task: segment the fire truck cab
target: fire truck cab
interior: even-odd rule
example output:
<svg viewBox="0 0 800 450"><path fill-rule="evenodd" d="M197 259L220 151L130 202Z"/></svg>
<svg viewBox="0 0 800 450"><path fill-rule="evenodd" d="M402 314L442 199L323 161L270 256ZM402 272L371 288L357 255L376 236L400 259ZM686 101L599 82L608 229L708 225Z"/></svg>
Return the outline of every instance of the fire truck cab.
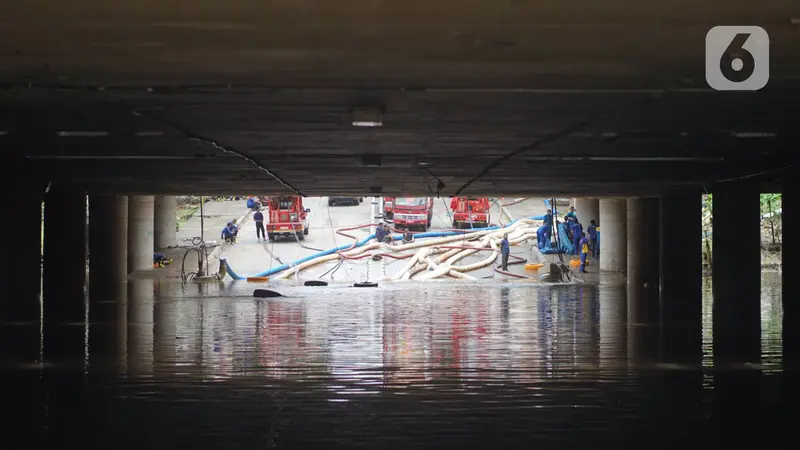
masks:
<svg viewBox="0 0 800 450"><path fill-rule="evenodd" d="M490 204L488 198L464 197L454 197L451 202L451 207L453 211L453 226L455 229L484 228L489 226L490 220Z"/></svg>
<svg viewBox="0 0 800 450"><path fill-rule="evenodd" d="M383 218L391 220L393 217L395 197L384 197L383 206Z"/></svg>
<svg viewBox="0 0 800 450"><path fill-rule="evenodd" d="M304 240L304 236L309 234L308 214L311 209L303 208L302 197L296 196L268 197L268 221L265 226L269 241L279 237L289 237L293 239Z"/></svg>
<svg viewBox="0 0 800 450"><path fill-rule="evenodd" d="M431 225L432 221L434 198L416 197L412 198L404 197L396 197L391 199L393 200L393 208L392 217L396 228L418 228L426 231Z"/></svg>

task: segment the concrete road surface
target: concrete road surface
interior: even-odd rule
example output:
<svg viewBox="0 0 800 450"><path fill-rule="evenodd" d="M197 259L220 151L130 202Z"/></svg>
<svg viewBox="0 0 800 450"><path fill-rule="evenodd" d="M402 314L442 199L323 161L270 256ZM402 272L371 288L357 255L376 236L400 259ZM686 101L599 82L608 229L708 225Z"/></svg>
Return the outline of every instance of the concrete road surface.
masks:
<svg viewBox="0 0 800 450"><path fill-rule="evenodd" d="M356 206L328 206L326 197L304 199L304 207L310 208L309 233L302 242L285 239L274 242L258 242L256 235L255 226L250 216L243 222L237 244L223 246L221 256L226 258L234 271L241 276L253 275L283 264L287 264L320 251L351 243L353 239L337 234L336 230L371 223L371 198L367 197L364 202ZM318 279L333 283L349 283L367 281L379 281L383 274L394 275L408 262L386 258L379 262L366 258L361 260L347 260L336 270L337 262L321 264L303 271L295 278L301 281ZM452 229L448 198L435 199L434 214L430 231ZM509 207L509 212L516 218L526 217L544 214L545 208L541 199L530 199ZM516 279L498 274L490 267L468 273L475 278L510 281ZM509 219L502 216L496 204L491 211L492 224L508 223ZM527 245L512 246L512 254L528 259L530 250ZM373 230L365 228L346 232L360 239L368 236ZM482 255L463 259L459 264L467 264L485 259L488 252L481 252ZM524 265L511 265L510 271L525 275ZM449 278L440 278L449 282L460 282ZM508 203L514 199L504 199Z"/></svg>

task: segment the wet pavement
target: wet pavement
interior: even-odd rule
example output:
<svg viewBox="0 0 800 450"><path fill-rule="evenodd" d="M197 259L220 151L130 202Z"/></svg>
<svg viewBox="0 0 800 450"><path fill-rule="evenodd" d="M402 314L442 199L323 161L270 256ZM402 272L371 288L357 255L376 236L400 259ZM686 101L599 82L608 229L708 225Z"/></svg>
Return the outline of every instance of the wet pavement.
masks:
<svg viewBox="0 0 800 450"><path fill-rule="evenodd" d="M370 197L357 206L328 206L326 198L314 197L304 199L304 206L311 209L309 216L309 233L302 242L285 239L266 242L257 240L254 224L250 218L245 219L236 245L223 245L220 255L226 258L235 272L242 276L253 275L322 251L352 243L353 239L336 233L336 231L372 222ZM399 272L409 261L387 258L383 261L375 262L367 258L359 260L346 260L337 268L338 260L305 269L296 278L300 280L321 280L331 283L349 283L380 280L383 275L392 276ZM435 199L432 225L429 231L437 231L453 229L447 199ZM530 199L507 208L514 218L520 218L545 214L545 207L541 199ZM480 279L514 279L497 273L490 267L468 272L470 276ZM512 246L512 255L528 260L530 256L530 246L536 244L532 239L529 244ZM491 212L492 224L508 223L509 219L501 215L496 203ZM465 265L475 263L486 258L488 253L483 252L463 259L458 263ZM368 236L371 231L369 227L345 232L359 239ZM509 266L510 272L535 277L535 272L526 273L523 264ZM406 253L413 254L415 250Z"/></svg>
<svg viewBox="0 0 800 450"><path fill-rule="evenodd" d="M184 286L171 280L133 280L113 294L90 300L89 325L69 323L79 338L45 345L43 366L35 363L42 356L31 353L27 363L0 365L5 391L7 442L81 448L438 448L503 446L549 448L583 448L600 445L655 448L715 447L751 439L764 447L782 438L780 351L781 323L779 273L765 273L762 303L762 368L751 371L738 392L715 392L715 374L710 367L710 296L705 285L703 360L677 368L659 363L658 343L636 341L626 322L626 291L607 282L599 286L431 283L388 285L375 289L285 286L279 299L253 299L251 283L237 282ZM720 395L732 396L735 411L721 409Z"/></svg>

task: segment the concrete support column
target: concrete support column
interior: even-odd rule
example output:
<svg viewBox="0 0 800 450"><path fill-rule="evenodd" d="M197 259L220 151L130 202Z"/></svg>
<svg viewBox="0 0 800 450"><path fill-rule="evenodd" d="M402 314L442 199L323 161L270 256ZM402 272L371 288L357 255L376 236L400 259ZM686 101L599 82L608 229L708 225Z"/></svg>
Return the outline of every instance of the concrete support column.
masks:
<svg viewBox="0 0 800 450"><path fill-rule="evenodd" d="M760 284L761 280L760 247L760 210L758 186L726 183L715 188L713 196L713 282L713 344L715 364L750 362L760 363Z"/></svg>
<svg viewBox="0 0 800 450"><path fill-rule="evenodd" d="M43 186L9 173L10 179L6 178L14 188L8 191L2 204L3 212L2 234L6 242L8 256L3 258L0 270L0 294L0 322L16 323L21 322L36 322L37 328L40 316L41 257L42 251L40 236L42 217Z"/></svg>
<svg viewBox="0 0 800 450"><path fill-rule="evenodd" d="M0 353L0 359L13 362L32 363L39 358L40 343L41 244L40 233L44 184L38 182L26 161L14 161L2 160L0 164L0 174L13 188L6 191L2 204L3 218L0 224L0 233L4 238L8 256L0 258L0 341L12 344L2 346Z"/></svg>
<svg viewBox="0 0 800 450"><path fill-rule="evenodd" d="M599 224L600 214L599 198L575 198L574 204L580 223L584 226L584 230L589 225L591 220L595 220Z"/></svg>
<svg viewBox="0 0 800 450"><path fill-rule="evenodd" d="M660 229L660 254L661 258L660 271L661 298L660 303L661 353L662 360L667 362L699 365L702 357L702 225L701 217L702 206L700 193L692 191L687 193L679 193L663 196L661 200Z"/></svg>
<svg viewBox="0 0 800 450"><path fill-rule="evenodd" d="M627 269L627 227L626 223L627 209L627 204L626 199L602 199L599 201L600 209L600 228L601 232L600 243L600 270L620 272L624 274Z"/></svg>
<svg viewBox="0 0 800 450"><path fill-rule="evenodd" d="M800 277L796 276L800 271L800 235L792 230L794 224L800 223L800 185L796 182L797 178L789 177L783 186L782 201L782 293L783 315L783 349L784 367L796 375L800 367L800 299Z"/></svg>
<svg viewBox="0 0 800 450"><path fill-rule="evenodd" d="M757 407L762 401L760 397L761 372L745 368L747 363L759 364L761 359L760 283L761 279L760 252L760 203L758 186L745 183L726 183L715 187L713 195L713 234L712 238L713 278L713 349L716 416L733 429L742 429L761 419Z"/></svg>
<svg viewBox="0 0 800 450"><path fill-rule="evenodd" d="M86 258L86 233L87 205L85 192L81 189L69 186L52 185L45 197L44 228L43 287L44 345L45 359L49 361L58 360L73 364L82 363L85 357L85 332L86 310L85 296Z"/></svg>
<svg viewBox="0 0 800 450"><path fill-rule="evenodd" d="M656 198L632 198L627 200L627 270L628 284L635 287L650 289L656 289L659 281L660 263L659 251L660 241L659 223L660 213L660 200ZM657 303L651 307L655 310L657 307Z"/></svg>
<svg viewBox="0 0 800 450"><path fill-rule="evenodd" d="M177 207L177 197L173 196L164 196L160 195L155 197L154 202L154 241L155 249L160 249L177 246L177 219L176 215Z"/></svg>
<svg viewBox="0 0 800 450"><path fill-rule="evenodd" d="M660 360L681 370L667 370L662 373L662 388L656 390L661 408L667 411L700 411L703 407L702 333L702 197L698 190L667 195L661 198L660 230L661 238L660 250L661 256ZM684 395L672 395L679 391Z"/></svg>
<svg viewBox="0 0 800 450"><path fill-rule="evenodd" d="M800 277L795 276L800 272L800 234L793 232L792 226L800 222L800 186L797 182L797 176L787 176L783 184L782 201L782 292L783 318L782 330L783 350L783 362L785 375L784 388L784 398L796 398L800 393L800 300Z"/></svg>
<svg viewBox="0 0 800 450"><path fill-rule="evenodd" d="M629 198L627 202L627 293L628 343L629 357L633 363L649 363L657 354L659 315L660 242L660 198Z"/></svg>
<svg viewBox="0 0 800 450"><path fill-rule="evenodd" d="M130 196L128 202L129 209L128 226L128 272L153 270L154 237L154 196Z"/></svg>
<svg viewBox="0 0 800 450"><path fill-rule="evenodd" d="M86 271L86 217L87 208L85 192L81 189L59 186L52 186L45 200L43 282L45 307L44 312L45 320L51 319L56 321L77 322L84 322L84 294Z"/></svg>
<svg viewBox="0 0 800 450"><path fill-rule="evenodd" d="M89 200L90 272L90 292L94 293L95 289L101 286L117 284L124 282L128 276L126 255L128 218L127 201L126 197L111 195L92 195Z"/></svg>

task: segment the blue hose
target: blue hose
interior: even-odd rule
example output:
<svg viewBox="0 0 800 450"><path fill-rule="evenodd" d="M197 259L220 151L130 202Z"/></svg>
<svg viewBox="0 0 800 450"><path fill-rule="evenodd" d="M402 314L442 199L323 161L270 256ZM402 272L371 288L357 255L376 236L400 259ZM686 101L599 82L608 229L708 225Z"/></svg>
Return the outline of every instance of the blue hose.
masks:
<svg viewBox="0 0 800 450"><path fill-rule="evenodd" d="M314 259L330 255L339 251L357 248L366 244L376 236L373 233L357 242L355 246L349 245L345 245L334 248L313 254L295 261L290 264L283 264L251 276L255 277L268 277ZM452 236L477 231L491 231L509 227L520 219L514 219L503 227L498 226L479 228L475 228L471 230L442 232L430 232L415 234L414 239ZM225 263L228 275L235 280L245 280L249 276L243 276L236 273L231 267L229 263L225 259ZM391 236L395 240L402 240L402 234L395 234ZM528 218L531 220L542 220L544 216L537 216Z"/></svg>

